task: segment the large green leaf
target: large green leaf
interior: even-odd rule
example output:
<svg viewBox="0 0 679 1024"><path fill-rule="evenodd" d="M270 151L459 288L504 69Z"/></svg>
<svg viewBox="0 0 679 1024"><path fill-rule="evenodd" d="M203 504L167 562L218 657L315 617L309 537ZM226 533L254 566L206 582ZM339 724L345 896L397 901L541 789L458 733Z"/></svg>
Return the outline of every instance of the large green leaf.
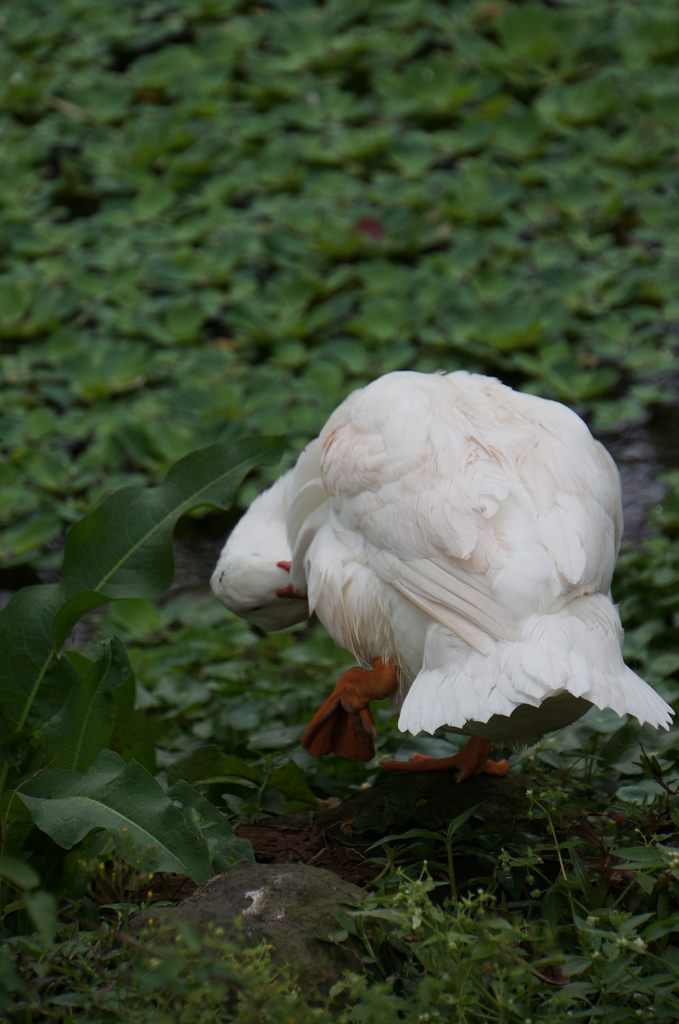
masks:
<svg viewBox="0 0 679 1024"><path fill-rule="evenodd" d="M0 613L0 719L2 723L3 739L39 724L39 720L49 717L59 709L73 682L73 673L56 656L51 637L51 625L63 599L58 585L27 587L15 595ZM45 705L38 717L34 715L34 704L39 692L43 695Z"/></svg>
<svg viewBox="0 0 679 1024"><path fill-rule="evenodd" d="M72 687L65 702L41 730L41 742L47 761L57 768L68 768L81 771L88 769L102 748L110 746L118 706L111 693L125 682L130 674L130 666L123 644L115 637L103 643L100 655L85 676Z"/></svg>
<svg viewBox="0 0 679 1024"><path fill-rule="evenodd" d="M52 621L51 632L52 645L56 649L60 649L76 624L82 616L105 603L108 599L99 592L91 590L81 591L63 600L63 593L60 588L59 595L63 601Z"/></svg>
<svg viewBox="0 0 679 1024"><path fill-rule="evenodd" d="M116 688L112 694L117 710L111 740L109 746L122 756L125 761L135 760L153 774L157 770L156 757L156 740L153 729L149 727L149 719L144 710L136 709L136 682L134 676L131 672L122 685Z"/></svg>
<svg viewBox="0 0 679 1024"><path fill-rule="evenodd" d="M235 861L244 859L253 860L254 856L250 842L236 835L224 814L182 779L170 788L169 795L184 815L188 826L199 833L204 843L209 861L216 871L224 871Z"/></svg>
<svg viewBox="0 0 679 1024"><path fill-rule="evenodd" d="M117 754L104 749L87 773L56 769L47 770L25 785L17 794L31 812L36 825L62 847L70 849L94 829L105 829L112 838L117 855L135 868L151 871L174 871L186 874L199 884L210 876L208 860L201 837L187 826L183 815L153 777L136 762L125 763Z"/></svg>
<svg viewBox="0 0 679 1024"><path fill-rule="evenodd" d="M48 742L62 761L84 767L96 750L93 735L84 754L83 740L65 742L63 731L67 719L61 711L77 678L65 660L58 657L58 649L81 614L108 599L129 596L156 596L166 589L173 576L172 533L178 518L197 505L208 503L226 508L232 503L237 487L254 465L278 461L284 444L280 438L247 438L215 444L186 456L171 469L162 483L154 488L126 488L111 495L96 511L72 528L67 541L60 584L22 589L0 613L0 723L6 758L10 739L54 719ZM71 699L79 705L78 715L85 715L88 701L81 682L79 696ZM8 770L7 762L0 777L0 791L4 788Z"/></svg>
<svg viewBox="0 0 679 1024"><path fill-rule="evenodd" d="M225 508L231 505L237 488L247 473L257 464L278 462L283 451L283 439L262 437L215 444L183 458L171 469L162 483L153 489L123 488L110 496L90 515L75 525L68 535L62 573L62 586L67 597L82 591L96 591L110 598L127 597L154 597L164 592L172 581L174 566L171 542L173 529L178 519L196 505L210 504Z"/></svg>
<svg viewBox="0 0 679 1024"><path fill-rule="evenodd" d="M302 770L294 761L288 761L286 764L274 770L268 780L268 784L290 799L299 801L314 806L318 806L318 799L310 788Z"/></svg>

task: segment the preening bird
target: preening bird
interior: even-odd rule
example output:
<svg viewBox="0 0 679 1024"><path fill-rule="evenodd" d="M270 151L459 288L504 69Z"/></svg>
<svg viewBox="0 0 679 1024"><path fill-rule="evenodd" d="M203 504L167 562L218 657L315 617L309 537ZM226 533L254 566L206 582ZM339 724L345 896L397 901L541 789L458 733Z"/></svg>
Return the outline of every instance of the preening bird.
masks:
<svg viewBox="0 0 679 1024"><path fill-rule="evenodd" d="M303 735L303 745L316 757L331 751L361 761L373 757L375 729L369 701L390 696L400 710L399 729L416 734L444 727L473 737L459 754L444 759L421 757L383 763L385 767L404 770L457 769L458 780L478 771L504 774L508 763L488 760L491 742L523 746L578 719L593 704L668 729L673 712L661 697L623 663L621 622L609 591L620 540L622 517L619 475L611 457L574 412L558 403L518 392L491 378L460 371L448 374L389 373L347 397L291 469L255 501L228 538L211 580L214 593L231 610L268 630L282 628L315 613L333 638L361 664L344 674Z"/></svg>

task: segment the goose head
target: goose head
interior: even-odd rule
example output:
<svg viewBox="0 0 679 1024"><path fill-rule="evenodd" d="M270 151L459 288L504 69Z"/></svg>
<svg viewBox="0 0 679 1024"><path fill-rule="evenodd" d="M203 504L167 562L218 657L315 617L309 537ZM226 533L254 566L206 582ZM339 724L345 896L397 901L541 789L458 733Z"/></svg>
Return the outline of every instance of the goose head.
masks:
<svg viewBox="0 0 679 1024"><path fill-rule="evenodd" d="M290 585L289 571L291 555L286 533L286 517L289 504L290 476L289 472L255 500L229 536L211 578L211 587L215 595L229 610L266 631L276 631L303 621L309 617L309 606L305 595L297 593Z"/></svg>

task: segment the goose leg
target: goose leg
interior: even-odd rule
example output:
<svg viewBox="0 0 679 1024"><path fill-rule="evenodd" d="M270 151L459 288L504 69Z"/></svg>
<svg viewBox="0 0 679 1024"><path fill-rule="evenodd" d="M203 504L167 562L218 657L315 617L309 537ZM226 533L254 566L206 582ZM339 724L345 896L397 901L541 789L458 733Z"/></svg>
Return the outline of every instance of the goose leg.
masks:
<svg viewBox="0 0 679 1024"><path fill-rule="evenodd" d="M455 755L444 758L436 758L418 754L413 754L408 761L388 760L381 762L380 766L386 770L411 772L418 771L444 771L452 769L457 770L456 782L460 782L472 775L483 773L495 775L505 775L509 769L508 762L504 759L498 762L487 759L491 749L491 742L472 736L462 749Z"/></svg>
<svg viewBox="0 0 679 1024"><path fill-rule="evenodd" d="M302 746L314 756L319 757L331 752L355 761L368 761L375 755L373 739L378 734L369 707L370 700L387 698L398 686L397 669L393 664L378 658L374 662L371 671L353 667L341 676L331 695L314 716L302 738Z"/></svg>

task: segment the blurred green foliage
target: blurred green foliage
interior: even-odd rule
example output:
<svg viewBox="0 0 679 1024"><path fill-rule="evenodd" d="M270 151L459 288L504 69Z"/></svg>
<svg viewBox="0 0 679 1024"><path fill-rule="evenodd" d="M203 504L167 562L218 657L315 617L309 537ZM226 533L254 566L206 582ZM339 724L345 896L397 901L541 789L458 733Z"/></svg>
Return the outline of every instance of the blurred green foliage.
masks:
<svg viewBox="0 0 679 1024"><path fill-rule="evenodd" d="M679 228L677 137L679 6L675 0L541 3L480 0L268 0L146 0L122 5L109 0L11 0L3 5L0 50L0 413L3 558L7 564L55 564L44 548L103 496L122 484L158 477L189 449L221 439L231 420L245 420L252 432L286 432L293 450L309 439L350 388L392 369L475 368L575 406L603 426L641 417L648 404L671 400L677 367Z"/></svg>

